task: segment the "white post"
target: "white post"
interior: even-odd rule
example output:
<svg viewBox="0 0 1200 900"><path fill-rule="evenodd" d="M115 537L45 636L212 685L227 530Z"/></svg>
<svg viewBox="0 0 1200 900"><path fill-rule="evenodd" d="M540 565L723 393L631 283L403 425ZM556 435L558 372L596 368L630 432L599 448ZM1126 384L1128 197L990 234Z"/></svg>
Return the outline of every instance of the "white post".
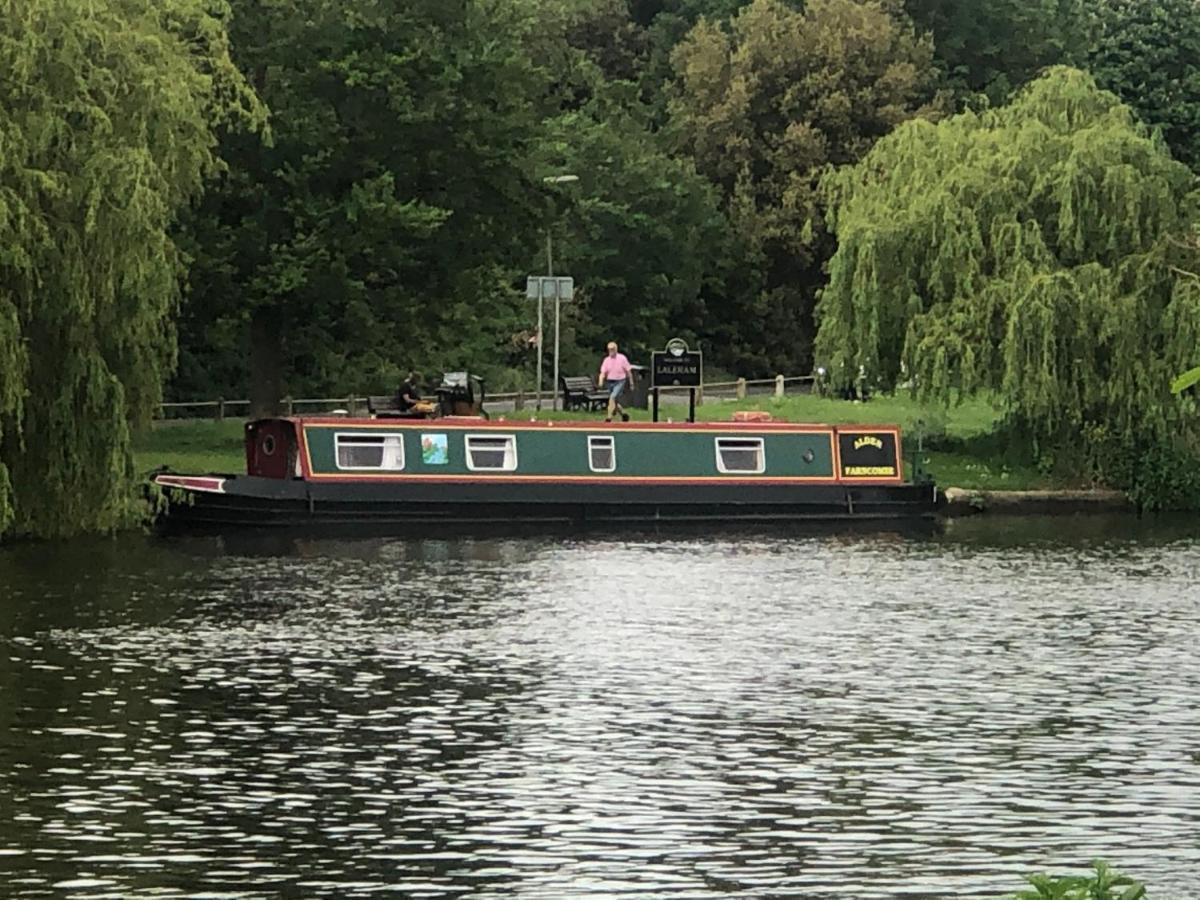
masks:
<svg viewBox="0 0 1200 900"><path fill-rule="evenodd" d="M543 321L543 304L540 284L538 291L537 310L536 351L537 355L536 368L536 409L541 411L543 378L542 369L542 343Z"/></svg>
<svg viewBox="0 0 1200 900"><path fill-rule="evenodd" d="M784 377L781 373L776 376L775 392L775 396L781 398L785 396L784 385Z"/></svg>
<svg viewBox="0 0 1200 900"><path fill-rule="evenodd" d="M554 309L555 321L554 348L553 373L554 397L552 409L558 410L559 392L559 364L560 334L560 300L559 293L556 288Z"/></svg>
<svg viewBox="0 0 1200 900"><path fill-rule="evenodd" d="M545 281L539 289L538 303L539 307L538 338L538 391L537 410L541 409L543 381L542 369L544 344L542 340L543 328L543 304ZM553 277L552 244L552 233L550 228L547 228L547 272L549 277ZM552 408L557 410L557 382L558 378L557 367L557 329L556 332L556 342L554 376L554 380L552 384ZM557 298L556 300L556 319L557 317Z"/></svg>
<svg viewBox="0 0 1200 900"><path fill-rule="evenodd" d="M555 285L554 294L554 319L555 323L552 391L552 410L558 410L559 372L559 293ZM547 228L547 274L549 279L553 279L552 234L552 230ZM553 284L551 280L546 284Z"/></svg>

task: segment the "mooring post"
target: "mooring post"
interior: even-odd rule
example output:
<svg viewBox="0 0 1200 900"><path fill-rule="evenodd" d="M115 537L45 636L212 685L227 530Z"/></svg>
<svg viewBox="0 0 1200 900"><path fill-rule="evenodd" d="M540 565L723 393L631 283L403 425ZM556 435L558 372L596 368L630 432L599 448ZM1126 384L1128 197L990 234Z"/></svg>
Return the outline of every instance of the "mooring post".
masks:
<svg viewBox="0 0 1200 900"><path fill-rule="evenodd" d="M777 374L775 381L775 395L778 399L784 397L784 376L781 374Z"/></svg>
<svg viewBox="0 0 1200 900"><path fill-rule="evenodd" d="M745 400L747 391L746 382L747 380L743 377L737 379L736 392L736 400Z"/></svg>

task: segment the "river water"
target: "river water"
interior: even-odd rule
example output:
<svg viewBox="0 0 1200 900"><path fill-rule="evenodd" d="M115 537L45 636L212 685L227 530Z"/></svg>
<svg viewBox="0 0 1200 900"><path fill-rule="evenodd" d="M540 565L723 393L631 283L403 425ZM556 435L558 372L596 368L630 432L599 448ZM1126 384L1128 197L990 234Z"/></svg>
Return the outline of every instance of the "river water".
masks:
<svg viewBox="0 0 1200 900"><path fill-rule="evenodd" d="M1099 856L1147 882L1153 899L1200 896L1200 529L1119 519L1063 520L979 519L924 533L639 535L458 541L126 538L59 545L0 548L0 896L454 896L469 890L534 897L612 896L997 897L1021 889L1023 872L1077 870Z"/></svg>

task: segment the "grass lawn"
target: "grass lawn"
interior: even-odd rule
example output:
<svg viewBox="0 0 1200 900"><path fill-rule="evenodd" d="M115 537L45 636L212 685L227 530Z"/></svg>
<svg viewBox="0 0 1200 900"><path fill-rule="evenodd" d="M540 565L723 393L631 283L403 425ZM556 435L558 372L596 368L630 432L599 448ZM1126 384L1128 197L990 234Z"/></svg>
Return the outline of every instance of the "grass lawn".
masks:
<svg viewBox="0 0 1200 900"><path fill-rule="evenodd" d="M988 439L998 422L998 413L985 400L972 400L946 411L923 406L903 393L892 396L880 396L865 404L805 395L751 398L744 401L711 401L697 408L697 419L708 421L729 420L735 410L759 410L769 412L775 419L833 424L898 424L906 438L906 464L910 463L917 433L924 432L928 449L922 455L922 463L942 487L1003 490L1046 489L1074 486L1006 458ZM164 464L181 473L244 472L243 423L239 420L191 420L157 424L134 440L135 463L142 473ZM539 419L602 421L603 414L542 411ZM679 421L686 417L686 406L663 403L659 416ZM528 409L515 413L494 414L493 418L528 419L535 413ZM646 411L632 410L632 419L647 422L651 416Z"/></svg>
<svg viewBox="0 0 1200 900"><path fill-rule="evenodd" d="M245 456L243 444L244 423L240 420L231 419L219 422L208 420L178 420L156 424L134 439L134 455L137 471L143 473L165 464L177 472L202 474L212 472L245 473Z"/></svg>

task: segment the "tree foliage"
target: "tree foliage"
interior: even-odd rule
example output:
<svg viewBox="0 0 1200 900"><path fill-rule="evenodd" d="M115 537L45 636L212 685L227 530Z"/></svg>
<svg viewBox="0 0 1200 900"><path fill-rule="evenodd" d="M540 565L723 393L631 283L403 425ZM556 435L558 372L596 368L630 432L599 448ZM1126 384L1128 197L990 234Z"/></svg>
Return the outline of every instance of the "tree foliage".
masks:
<svg viewBox="0 0 1200 900"><path fill-rule="evenodd" d="M233 29L235 53L273 111L270 140L232 133L223 144L231 172L187 224L191 293L183 314L184 348L174 390L187 397L257 388L264 409L281 395L389 389L408 366L435 376L443 368L468 368L487 377L491 387L532 387L534 311L522 294L524 275L545 271L545 233L554 231L559 271L576 277L580 300L568 308L565 354L591 366L607 334L639 345L694 323L722 227L713 192L687 159L673 159L654 130L620 49L624 34L636 45L642 28L614 5L588 9L559 0L520 3L361 0L354 16L328 0L282 0L268 7L241 7ZM546 187L543 176L575 172L581 182L566 191ZM251 371L248 360L272 363Z"/></svg>
<svg viewBox="0 0 1200 900"><path fill-rule="evenodd" d="M566 27L554 36L568 47L580 51L605 82L627 82L636 87L636 93L630 95L654 130L664 123L666 116L666 86L674 79L670 54L702 17L710 22L726 22L751 0L526 0L536 5L543 31L555 31L554 22L563 22Z"/></svg>
<svg viewBox="0 0 1200 900"><path fill-rule="evenodd" d="M1058 64L1081 64L1085 58L1093 24L1090 16L1093 3L1083 0L904 0L904 6L918 28L933 35L938 64L950 89L973 106L1004 103L1011 94L1046 67Z"/></svg>
<svg viewBox="0 0 1200 900"><path fill-rule="evenodd" d="M1098 32L1095 46L1089 58L1089 68L1101 86L1111 90L1136 111L1146 123L1161 130L1175 157L1195 169L1200 161L1200 3L1195 0L1159 0L1149 3L1138 0L1100 0L1095 5Z"/></svg>
<svg viewBox="0 0 1200 900"><path fill-rule="evenodd" d="M832 246L823 230L818 178L826 166L852 163L901 121L937 112L932 100L932 45L914 34L910 23L890 4L868 0L811 0L800 13L775 0L756 0L733 18L728 29L704 19L674 51L679 90L671 106L673 129L701 172L720 188L732 235L724 301L709 324L727 365L747 374L802 370L811 362L812 306Z"/></svg>
<svg viewBox="0 0 1200 900"><path fill-rule="evenodd" d="M818 358L839 378L862 367L889 386L910 376L920 396L946 403L963 394L990 393L1007 410L1016 429L1044 454L1061 453L1108 437L1121 442L1154 441L1179 426L1178 404L1169 394L1170 377L1185 368L1200 340L1200 284L1172 270L1195 210L1194 177L1139 126L1129 109L1080 71L1058 67L1033 83L1008 106L984 114L965 113L940 123L912 122L882 141L857 166L830 176L825 183L839 245L819 310Z"/></svg>
<svg viewBox="0 0 1200 900"><path fill-rule="evenodd" d="M687 159L671 158L659 139L621 106L598 99L576 112L565 113L545 125L554 158L544 171L580 173L579 185L563 192L562 202L548 215L547 227L556 233L556 270L570 273L578 280L578 303L572 304L569 341L587 349L572 361L590 371L607 340L615 339L647 363L649 350L661 348L670 337L681 334L693 340L705 331L707 316L706 298L718 269L712 250L722 245L724 226L715 191Z"/></svg>
<svg viewBox="0 0 1200 900"><path fill-rule="evenodd" d="M53 0L3 0L0 4L0 230L0 532L45 535L110 529L126 521L131 511L129 426L150 416L175 356L172 316L177 298L180 259L168 231L179 208L201 191L203 179L217 168L215 125L255 116L256 105L229 58L221 4L205 0Z"/></svg>
<svg viewBox="0 0 1200 900"><path fill-rule="evenodd" d="M522 322L524 299L514 288L544 199L527 166L546 80L523 47L535 24L511 3L366 0L349 5L331 0L279 0L270 4L238 3L233 31L236 56L271 110L271 139L232 134L222 146L231 170L188 224L188 245L195 258L184 324L191 349L175 389L188 394L221 386L206 382L217 360L239 360L225 370L229 382L256 387L260 410L273 408L283 391L383 389L406 367L457 368L478 360L494 371L501 346ZM214 322L230 346L212 347L202 337Z"/></svg>

